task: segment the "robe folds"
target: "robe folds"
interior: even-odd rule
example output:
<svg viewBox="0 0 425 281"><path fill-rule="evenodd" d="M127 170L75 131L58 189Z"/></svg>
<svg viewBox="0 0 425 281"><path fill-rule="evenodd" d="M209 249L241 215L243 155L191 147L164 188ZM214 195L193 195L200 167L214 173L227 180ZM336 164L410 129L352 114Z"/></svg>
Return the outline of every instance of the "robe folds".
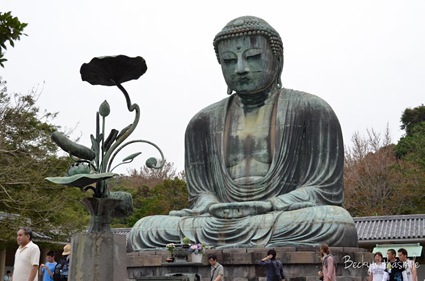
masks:
<svg viewBox="0 0 425 281"><path fill-rule="evenodd" d="M326 243L332 246L357 246L357 232L352 218L348 212L341 207L343 200L343 171L344 151L342 134L339 122L332 108L321 98L307 93L283 88L274 97L270 129L270 142L272 161L266 175L259 180L249 183L236 183L230 176L225 164L226 156L226 121L230 102L237 97L233 95L207 107L194 116L186 129L185 142L185 171L191 206L183 216L152 216L143 218L134 225L129 236L129 251L161 247L168 243L181 241L182 237L188 236L191 241L204 243L214 247L256 247L296 245L315 246ZM215 203L252 202L254 212L256 207L255 202L271 202L273 208L270 212L235 218L219 218L202 211Z"/></svg>

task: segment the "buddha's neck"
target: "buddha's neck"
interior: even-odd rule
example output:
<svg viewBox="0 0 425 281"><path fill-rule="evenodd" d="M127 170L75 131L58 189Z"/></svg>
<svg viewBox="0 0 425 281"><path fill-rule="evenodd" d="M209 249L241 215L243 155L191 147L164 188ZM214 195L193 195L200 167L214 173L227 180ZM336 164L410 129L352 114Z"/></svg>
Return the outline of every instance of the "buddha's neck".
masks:
<svg viewBox="0 0 425 281"><path fill-rule="evenodd" d="M252 94L237 94L238 100L239 102L242 106L245 111L250 111L261 107L264 106L267 101L268 100L277 92L277 88L273 86L270 87L264 91Z"/></svg>

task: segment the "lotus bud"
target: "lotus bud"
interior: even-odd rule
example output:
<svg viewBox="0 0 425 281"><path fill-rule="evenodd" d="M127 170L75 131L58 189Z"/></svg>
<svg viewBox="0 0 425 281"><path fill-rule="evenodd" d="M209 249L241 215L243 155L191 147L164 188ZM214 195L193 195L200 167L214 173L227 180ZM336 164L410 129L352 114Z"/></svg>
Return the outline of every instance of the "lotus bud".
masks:
<svg viewBox="0 0 425 281"><path fill-rule="evenodd" d="M105 99L104 103L103 101L99 108L99 114L103 117L107 117L110 113L110 107L107 101Z"/></svg>

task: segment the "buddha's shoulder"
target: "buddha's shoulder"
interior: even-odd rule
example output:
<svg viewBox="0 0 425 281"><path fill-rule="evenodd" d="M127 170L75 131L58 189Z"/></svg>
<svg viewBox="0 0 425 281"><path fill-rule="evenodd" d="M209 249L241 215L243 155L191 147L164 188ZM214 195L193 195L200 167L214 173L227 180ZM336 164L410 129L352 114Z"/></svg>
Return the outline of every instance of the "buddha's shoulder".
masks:
<svg viewBox="0 0 425 281"><path fill-rule="evenodd" d="M208 106L199 111L192 117L192 121L199 120L211 117L221 113L226 110L229 100L229 96L225 98Z"/></svg>
<svg viewBox="0 0 425 281"><path fill-rule="evenodd" d="M312 105L322 107L330 107L328 103L323 99L319 96L302 91L291 89L286 88L282 88L280 94L279 99L284 100L295 102L298 104Z"/></svg>

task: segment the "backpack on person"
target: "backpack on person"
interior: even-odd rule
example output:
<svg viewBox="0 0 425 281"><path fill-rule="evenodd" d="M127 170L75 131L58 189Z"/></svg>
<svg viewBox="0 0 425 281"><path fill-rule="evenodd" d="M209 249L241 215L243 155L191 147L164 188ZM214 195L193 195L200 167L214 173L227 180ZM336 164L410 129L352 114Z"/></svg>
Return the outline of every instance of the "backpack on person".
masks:
<svg viewBox="0 0 425 281"><path fill-rule="evenodd" d="M333 259L334 266L336 269L336 262L335 257L331 254L327 254L324 258L323 263L326 268L328 268L328 260L327 260L329 257L330 255Z"/></svg>
<svg viewBox="0 0 425 281"><path fill-rule="evenodd" d="M281 262L277 260L271 260L271 263L274 270L274 274L273 281L282 281L285 277L283 273L283 266Z"/></svg>
<svg viewBox="0 0 425 281"><path fill-rule="evenodd" d="M69 263L69 259L68 257L64 259L57 263L53 272L53 280L56 281L63 281L68 279Z"/></svg>
<svg viewBox="0 0 425 281"><path fill-rule="evenodd" d="M63 265L61 261L59 264L58 262L54 269L53 274L53 280L56 281L61 281L61 270Z"/></svg>
<svg viewBox="0 0 425 281"><path fill-rule="evenodd" d="M61 279L59 280L63 281L67 281L68 280L69 270L69 260L70 262L69 258L71 257L67 256L65 260L64 262L63 260L63 263L60 274L61 275Z"/></svg>
<svg viewBox="0 0 425 281"><path fill-rule="evenodd" d="M323 264L326 269L328 268L328 259L330 255L333 259L333 262L335 270L336 270L336 262L335 257L331 254L330 253L328 254L325 256L324 256L323 260ZM319 276L319 280L322 280L320 281L324 280L324 278L322 275L320 278Z"/></svg>

